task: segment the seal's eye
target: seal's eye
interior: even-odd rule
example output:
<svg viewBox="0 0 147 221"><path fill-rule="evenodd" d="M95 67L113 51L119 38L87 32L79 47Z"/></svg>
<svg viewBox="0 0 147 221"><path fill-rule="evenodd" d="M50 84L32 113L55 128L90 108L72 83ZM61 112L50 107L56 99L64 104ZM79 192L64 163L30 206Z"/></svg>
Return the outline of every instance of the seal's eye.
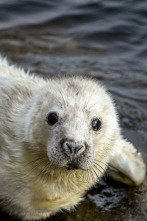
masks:
<svg viewBox="0 0 147 221"><path fill-rule="evenodd" d="M100 129L101 125L101 121L100 120L96 118L97 119L93 119L91 123L92 128L94 131L98 131Z"/></svg>
<svg viewBox="0 0 147 221"><path fill-rule="evenodd" d="M58 115L57 114L53 112L54 113L50 113L47 117L47 123L51 126L58 122Z"/></svg>

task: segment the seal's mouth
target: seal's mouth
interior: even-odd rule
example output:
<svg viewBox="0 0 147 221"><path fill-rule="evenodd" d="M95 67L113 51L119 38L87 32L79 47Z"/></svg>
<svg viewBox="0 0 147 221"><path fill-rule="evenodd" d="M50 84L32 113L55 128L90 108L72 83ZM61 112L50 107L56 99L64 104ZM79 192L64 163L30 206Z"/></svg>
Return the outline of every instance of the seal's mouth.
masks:
<svg viewBox="0 0 147 221"><path fill-rule="evenodd" d="M66 168L68 170L72 170L81 169L79 168L78 167L76 164L73 163L71 163L67 165Z"/></svg>
<svg viewBox="0 0 147 221"><path fill-rule="evenodd" d="M68 170L77 170L78 169L83 170L87 170L89 169L85 169L78 167L79 166L75 163L73 162L68 164L67 164L65 168Z"/></svg>

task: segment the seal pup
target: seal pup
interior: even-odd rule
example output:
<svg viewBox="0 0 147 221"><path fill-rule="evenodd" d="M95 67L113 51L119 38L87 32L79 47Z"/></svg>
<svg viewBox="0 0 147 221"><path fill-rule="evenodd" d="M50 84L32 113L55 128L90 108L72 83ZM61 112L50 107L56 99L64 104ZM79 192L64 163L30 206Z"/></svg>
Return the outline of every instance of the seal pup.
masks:
<svg viewBox="0 0 147 221"><path fill-rule="evenodd" d="M87 78L79 77L67 77L45 80L26 73L21 69L9 64L6 60L1 58L0 61L0 203L3 209L7 211L12 215L15 215L25 220L37 220L48 217L63 209L70 210L82 200L85 193L89 188L97 182L100 177L104 175L108 165L110 166L109 175L115 179L133 185L139 185L144 180L146 168L141 156L132 145L121 136L116 109L111 97L99 83Z"/></svg>

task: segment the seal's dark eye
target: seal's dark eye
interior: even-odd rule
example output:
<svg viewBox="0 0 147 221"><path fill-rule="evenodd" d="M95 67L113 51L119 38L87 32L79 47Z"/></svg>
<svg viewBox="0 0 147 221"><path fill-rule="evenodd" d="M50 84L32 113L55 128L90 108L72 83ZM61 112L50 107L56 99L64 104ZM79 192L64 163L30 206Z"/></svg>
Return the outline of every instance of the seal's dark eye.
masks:
<svg viewBox="0 0 147 221"><path fill-rule="evenodd" d="M94 131L98 131L100 129L101 125L101 121L100 120L96 118L97 119L93 119L91 123L92 128Z"/></svg>
<svg viewBox="0 0 147 221"><path fill-rule="evenodd" d="M50 113L47 117L47 123L51 126L55 124L57 121L58 123L58 115L57 114L53 112L54 113Z"/></svg>

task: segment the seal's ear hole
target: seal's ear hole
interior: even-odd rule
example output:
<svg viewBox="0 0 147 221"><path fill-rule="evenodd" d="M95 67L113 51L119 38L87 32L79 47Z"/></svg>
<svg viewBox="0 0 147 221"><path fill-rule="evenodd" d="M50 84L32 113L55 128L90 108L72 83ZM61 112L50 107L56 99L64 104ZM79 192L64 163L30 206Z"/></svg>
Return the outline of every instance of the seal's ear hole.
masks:
<svg viewBox="0 0 147 221"><path fill-rule="evenodd" d="M54 112L50 113L49 113L47 117L47 123L51 126L52 126L56 123L58 122L58 115Z"/></svg>
<svg viewBox="0 0 147 221"><path fill-rule="evenodd" d="M98 131L101 127L101 121L97 118L96 118L92 120L91 124L92 128L94 131Z"/></svg>

